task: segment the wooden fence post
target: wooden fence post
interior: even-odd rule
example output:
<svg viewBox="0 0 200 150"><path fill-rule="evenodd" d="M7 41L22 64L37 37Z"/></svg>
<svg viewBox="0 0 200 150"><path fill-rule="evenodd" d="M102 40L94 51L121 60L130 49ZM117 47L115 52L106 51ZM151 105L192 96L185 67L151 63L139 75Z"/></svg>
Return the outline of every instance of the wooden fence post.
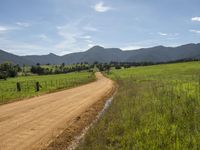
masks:
<svg viewBox="0 0 200 150"><path fill-rule="evenodd" d="M40 85L39 82L36 82L36 91L37 93L40 89Z"/></svg>
<svg viewBox="0 0 200 150"><path fill-rule="evenodd" d="M21 90L21 86L19 82L16 83L17 88L17 92L20 92Z"/></svg>

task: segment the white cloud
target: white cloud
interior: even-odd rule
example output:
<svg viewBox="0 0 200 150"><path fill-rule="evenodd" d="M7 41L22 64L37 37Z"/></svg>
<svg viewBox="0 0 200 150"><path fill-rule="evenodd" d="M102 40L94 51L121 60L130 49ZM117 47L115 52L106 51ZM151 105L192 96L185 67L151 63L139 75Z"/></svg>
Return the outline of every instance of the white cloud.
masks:
<svg viewBox="0 0 200 150"><path fill-rule="evenodd" d="M175 37L179 36L179 33L170 33L158 32L157 34L161 36Z"/></svg>
<svg viewBox="0 0 200 150"><path fill-rule="evenodd" d="M9 28L5 26L0 26L0 33L3 32L5 32L9 30Z"/></svg>
<svg viewBox="0 0 200 150"><path fill-rule="evenodd" d="M140 49L145 47L134 45L129 45L131 46L127 46L120 48L123 50L135 50Z"/></svg>
<svg viewBox="0 0 200 150"><path fill-rule="evenodd" d="M40 55L48 53L49 48L38 45L35 44L22 42L16 41L13 40L0 37L0 41L1 49L5 50L18 55L27 55L38 54L39 51L41 53L39 53Z"/></svg>
<svg viewBox="0 0 200 150"><path fill-rule="evenodd" d="M135 50L143 48L153 47L154 46L160 45L163 43L160 41L160 37L159 39L150 39L142 41L132 42L127 43L119 47L123 50Z"/></svg>
<svg viewBox="0 0 200 150"><path fill-rule="evenodd" d="M88 43L93 43L93 41L91 40L84 40Z"/></svg>
<svg viewBox="0 0 200 150"><path fill-rule="evenodd" d="M21 28L14 26L1 26L0 24L0 33L5 33L15 30L20 30Z"/></svg>
<svg viewBox="0 0 200 150"><path fill-rule="evenodd" d="M92 43L88 44L89 49L90 48L95 46L95 44L90 44Z"/></svg>
<svg viewBox="0 0 200 150"><path fill-rule="evenodd" d="M25 22L17 22L16 25L23 27L29 27L31 25L29 23Z"/></svg>
<svg viewBox="0 0 200 150"><path fill-rule="evenodd" d="M1 26L0 24L0 33L6 33L12 30L19 30L21 28L9 26Z"/></svg>
<svg viewBox="0 0 200 150"><path fill-rule="evenodd" d="M195 17L191 18L191 21L196 21L200 22L200 17Z"/></svg>
<svg viewBox="0 0 200 150"><path fill-rule="evenodd" d="M167 33L159 32L157 33L162 36L167 36L168 34Z"/></svg>
<svg viewBox="0 0 200 150"><path fill-rule="evenodd" d="M62 26L58 26L57 29L57 34L62 38L61 42L60 42L55 45L55 49L61 50L63 55L64 54L71 52L80 51L88 49L88 43L91 43L87 41L85 41L93 38L89 35L87 35L87 32L81 28L79 27L81 26L80 22L72 22L70 23Z"/></svg>
<svg viewBox="0 0 200 150"><path fill-rule="evenodd" d="M44 34L41 34L37 36L38 38L44 41L48 42L52 42L52 41L48 36Z"/></svg>
<svg viewBox="0 0 200 150"><path fill-rule="evenodd" d="M91 39L92 37L88 35L84 36L81 37L84 39Z"/></svg>
<svg viewBox="0 0 200 150"><path fill-rule="evenodd" d="M98 3L94 6L94 10L97 12L106 12L112 9L111 7L107 6L104 5L104 2L100 2Z"/></svg>
<svg viewBox="0 0 200 150"><path fill-rule="evenodd" d="M61 26L57 27L58 33L58 35L62 37L64 39L54 47L56 47L56 49L68 50L75 49L77 48L76 43L78 42L78 38L82 36L82 33L78 31L78 29L70 25L64 25L66 26Z"/></svg>
<svg viewBox="0 0 200 150"><path fill-rule="evenodd" d="M11 37L6 33L15 30L23 30L25 26L28 27L28 24L23 24L20 22L15 23L15 26L1 26L0 24L0 35L2 34L4 36L0 36L0 44L1 48L6 50L10 50L11 52L19 55L23 55L28 54L28 55L35 54L45 54L49 53L49 50L53 50L52 52L57 54L60 55L69 53L74 52L86 50L94 43L90 32L92 31L93 32L98 30L89 24L84 25L82 21L85 21L80 19L70 23L59 26L56 27L56 30L57 36L56 40L52 40L48 35L43 33L35 35L29 36L30 37L26 40L26 42L21 41L21 37L20 39L13 39L12 35ZM5 31L5 36L4 34Z"/></svg>
<svg viewBox="0 0 200 150"><path fill-rule="evenodd" d="M200 34L200 30L196 30L192 29L189 31L195 33Z"/></svg>

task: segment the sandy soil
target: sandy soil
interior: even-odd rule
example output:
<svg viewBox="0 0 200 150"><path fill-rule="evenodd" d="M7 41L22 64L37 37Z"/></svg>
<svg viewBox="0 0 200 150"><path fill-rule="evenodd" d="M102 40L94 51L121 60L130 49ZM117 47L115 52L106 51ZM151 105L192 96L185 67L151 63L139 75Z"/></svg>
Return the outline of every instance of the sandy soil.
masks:
<svg viewBox="0 0 200 150"><path fill-rule="evenodd" d="M75 88L67 90L49 94L38 97L33 98L26 100L4 105L0 106L0 150L16 150L39 149L43 149L48 146L52 142L54 138L59 136L66 128L72 126L75 120L79 120L84 113L96 103L112 93L115 86L113 81L106 78L100 73L96 73L97 81L92 83ZM83 127L79 127L80 130Z"/></svg>

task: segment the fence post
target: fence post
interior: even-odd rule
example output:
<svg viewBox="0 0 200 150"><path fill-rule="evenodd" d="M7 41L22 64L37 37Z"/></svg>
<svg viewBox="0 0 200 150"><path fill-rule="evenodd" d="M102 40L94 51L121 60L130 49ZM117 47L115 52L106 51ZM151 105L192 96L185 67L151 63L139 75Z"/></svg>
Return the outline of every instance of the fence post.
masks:
<svg viewBox="0 0 200 150"><path fill-rule="evenodd" d="M20 92L21 90L21 86L19 82L16 83L17 87L17 92Z"/></svg>
<svg viewBox="0 0 200 150"><path fill-rule="evenodd" d="M39 82L36 82L36 91L37 93L40 89L40 85Z"/></svg>

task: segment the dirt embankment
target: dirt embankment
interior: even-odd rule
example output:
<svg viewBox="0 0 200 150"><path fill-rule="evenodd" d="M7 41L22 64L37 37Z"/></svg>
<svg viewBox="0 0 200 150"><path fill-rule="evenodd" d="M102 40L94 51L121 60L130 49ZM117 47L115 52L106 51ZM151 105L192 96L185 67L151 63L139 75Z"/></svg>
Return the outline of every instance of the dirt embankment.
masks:
<svg viewBox="0 0 200 150"><path fill-rule="evenodd" d="M45 95L27 100L4 105L0 106L0 150L11 150L44 149L61 149L65 149L70 143L75 135L79 134L81 130L87 126L94 119L98 112L103 106L106 98L110 96L114 92L115 88L114 82L104 77L101 73L96 73L97 80L95 82L75 88L63 91Z"/></svg>

